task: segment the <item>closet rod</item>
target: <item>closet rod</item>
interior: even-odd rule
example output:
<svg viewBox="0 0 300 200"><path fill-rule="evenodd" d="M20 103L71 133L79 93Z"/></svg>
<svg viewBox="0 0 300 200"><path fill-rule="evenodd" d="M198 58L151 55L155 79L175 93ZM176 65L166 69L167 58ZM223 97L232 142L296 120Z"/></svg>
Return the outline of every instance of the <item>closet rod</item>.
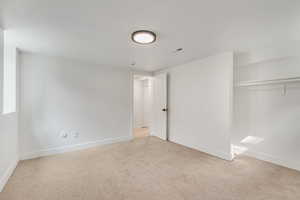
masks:
<svg viewBox="0 0 300 200"><path fill-rule="evenodd" d="M254 86L262 85L277 84L283 84L287 83L300 82L300 77L293 77L289 78L284 78L276 79L264 80L248 81L242 81L237 84L237 87L241 87Z"/></svg>

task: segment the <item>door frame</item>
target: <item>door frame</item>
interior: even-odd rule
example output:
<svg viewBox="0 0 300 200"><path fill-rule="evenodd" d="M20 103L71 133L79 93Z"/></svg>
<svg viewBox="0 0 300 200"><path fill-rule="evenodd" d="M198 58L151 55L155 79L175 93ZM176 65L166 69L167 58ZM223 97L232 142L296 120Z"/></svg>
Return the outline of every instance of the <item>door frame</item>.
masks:
<svg viewBox="0 0 300 200"><path fill-rule="evenodd" d="M140 75L144 76L153 77L153 73L151 72L143 71L131 70L130 73L130 106L130 112L129 116L130 120L130 128L129 126L130 131L129 136L132 138L130 139L134 139L134 76L136 75ZM150 134L151 136L151 131Z"/></svg>

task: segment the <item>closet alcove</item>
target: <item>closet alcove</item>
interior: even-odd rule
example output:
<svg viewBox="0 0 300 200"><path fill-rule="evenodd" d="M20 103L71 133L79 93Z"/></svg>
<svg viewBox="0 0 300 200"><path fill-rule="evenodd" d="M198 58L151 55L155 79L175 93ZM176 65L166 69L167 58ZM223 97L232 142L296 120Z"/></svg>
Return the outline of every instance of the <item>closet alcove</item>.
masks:
<svg viewBox="0 0 300 200"><path fill-rule="evenodd" d="M299 169L300 161L293 159L298 156L300 152L300 52L300 45L296 43L288 45L284 47L273 47L244 52L235 54L234 79L234 93L233 108L234 130L231 136L232 151L235 156L242 154L250 155L260 159L266 160L294 168Z"/></svg>

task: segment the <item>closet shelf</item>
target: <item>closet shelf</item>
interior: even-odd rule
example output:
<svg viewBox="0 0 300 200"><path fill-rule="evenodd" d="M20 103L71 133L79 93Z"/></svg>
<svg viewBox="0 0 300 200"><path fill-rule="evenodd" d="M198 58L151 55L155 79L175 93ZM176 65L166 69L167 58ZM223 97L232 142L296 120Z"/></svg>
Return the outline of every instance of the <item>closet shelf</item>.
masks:
<svg viewBox="0 0 300 200"><path fill-rule="evenodd" d="M237 84L237 87L242 87L257 86L262 85L279 84L284 84L289 83L300 82L300 77L293 77L289 78L281 78L277 79L263 80L246 81L242 81Z"/></svg>

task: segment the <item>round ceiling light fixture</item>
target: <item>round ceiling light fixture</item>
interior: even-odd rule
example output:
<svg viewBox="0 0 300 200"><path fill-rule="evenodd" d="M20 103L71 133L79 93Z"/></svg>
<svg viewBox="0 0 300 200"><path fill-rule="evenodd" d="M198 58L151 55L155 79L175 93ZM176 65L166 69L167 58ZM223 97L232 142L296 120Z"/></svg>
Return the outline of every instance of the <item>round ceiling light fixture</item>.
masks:
<svg viewBox="0 0 300 200"><path fill-rule="evenodd" d="M155 42L156 40L156 34L154 32L146 30L138 30L140 31L136 31L132 33L131 38L133 42L140 44L150 44Z"/></svg>

